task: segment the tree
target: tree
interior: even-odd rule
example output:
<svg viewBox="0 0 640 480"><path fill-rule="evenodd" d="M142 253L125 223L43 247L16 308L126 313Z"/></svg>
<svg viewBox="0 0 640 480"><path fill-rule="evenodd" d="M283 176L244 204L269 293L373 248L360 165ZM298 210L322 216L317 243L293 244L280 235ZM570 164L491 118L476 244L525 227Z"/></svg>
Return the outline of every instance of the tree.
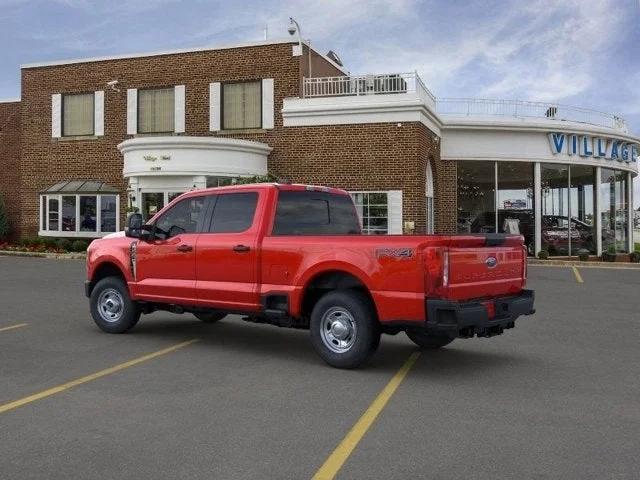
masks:
<svg viewBox="0 0 640 480"><path fill-rule="evenodd" d="M9 222L7 216L4 201L2 195L0 195L0 240L8 237L10 230Z"/></svg>
<svg viewBox="0 0 640 480"><path fill-rule="evenodd" d="M279 181L278 177L275 176L270 173L265 174L267 175L258 175L250 177L239 177L235 179L235 184L244 184L265 183L273 183Z"/></svg>

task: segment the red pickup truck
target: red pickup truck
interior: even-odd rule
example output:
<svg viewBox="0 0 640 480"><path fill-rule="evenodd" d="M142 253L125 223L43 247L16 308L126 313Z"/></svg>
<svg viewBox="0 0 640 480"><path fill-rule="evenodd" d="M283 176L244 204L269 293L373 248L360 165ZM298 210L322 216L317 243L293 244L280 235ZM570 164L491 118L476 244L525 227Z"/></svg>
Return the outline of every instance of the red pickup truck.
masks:
<svg viewBox="0 0 640 480"><path fill-rule="evenodd" d="M282 184L256 184L191 191L180 196L144 224L140 214L130 215L126 232L95 241L88 247L86 293L94 322L105 332L122 333L135 326L141 315L162 309L177 313L190 312L203 322L217 322L228 314L241 314L247 320L310 330L311 341L318 354L333 367L354 368L368 359L378 347L381 333L394 334L404 330L410 339L422 348L440 348L457 338L490 337L513 327L517 316L533 314L534 292L525 289L527 262L522 236L494 234L453 236L440 235L410 236L397 235L377 236L363 235L355 206L347 192L332 188Z"/></svg>

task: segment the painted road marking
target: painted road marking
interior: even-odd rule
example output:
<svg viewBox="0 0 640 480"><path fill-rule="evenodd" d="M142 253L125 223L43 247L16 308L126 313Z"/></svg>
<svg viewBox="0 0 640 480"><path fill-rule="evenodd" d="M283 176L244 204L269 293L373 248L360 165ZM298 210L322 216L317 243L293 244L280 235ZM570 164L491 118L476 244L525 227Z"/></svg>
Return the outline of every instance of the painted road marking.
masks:
<svg viewBox="0 0 640 480"><path fill-rule="evenodd" d="M40 392L6 404L0 405L0 414L20 407L33 402L56 394L77 386L100 378L139 364L172 352L192 344L199 339L192 339L155 352L106 369Z"/></svg>
<svg viewBox="0 0 640 480"><path fill-rule="evenodd" d="M21 323L23 324L18 324L6 327L0 328L0 332L16 329L24 327L28 325L27 323Z"/></svg>
<svg viewBox="0 0 640 480"><path fill-rule="evenodd" d="M421 352L414 352L406 361L394 376L379 394L341 442L338 446L327 459L313 477L313 480L328 480L333 479L384 408L415 363Z"/></svg>
<svg viewBox="0 0 640 480"><path fill-rule="evenodd" d="M575 278L578 283L584 283L583 279L581 275L576 266L574 266L572 267Z"/></svg>

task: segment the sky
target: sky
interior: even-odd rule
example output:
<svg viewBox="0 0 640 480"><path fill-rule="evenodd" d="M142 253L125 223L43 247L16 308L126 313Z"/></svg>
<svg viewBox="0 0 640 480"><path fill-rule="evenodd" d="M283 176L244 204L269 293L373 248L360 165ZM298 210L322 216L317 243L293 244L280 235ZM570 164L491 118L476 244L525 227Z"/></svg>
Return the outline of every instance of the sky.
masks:
<svg viewBox="0 0 640 480"><path fill-rule="evenodd" d="M473 0L324 0L237 1L177 0L0 0L0 98L20 97L20 64L41 61L206 46L263 40L266 26L270 40L287 37L288 17L293 16L300 24L303 37L311 39L312 45L322 52L332 49L339 54L348 70L355 74L417 71L436 97L471 97L551 101L591 108L621 115L627 120L630 132L640 136L640 0ZM640 206L640 181L635 181L636 204Z"/></svg>

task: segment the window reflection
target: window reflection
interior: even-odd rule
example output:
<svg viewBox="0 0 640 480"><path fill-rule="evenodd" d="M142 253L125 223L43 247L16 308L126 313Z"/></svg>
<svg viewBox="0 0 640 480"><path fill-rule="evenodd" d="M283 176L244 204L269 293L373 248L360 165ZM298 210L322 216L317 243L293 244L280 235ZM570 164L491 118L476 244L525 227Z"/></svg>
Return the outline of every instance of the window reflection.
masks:
<svg viewBox="0 0 640 480"><path fill-rule="evenodd" d="M524 236L526 246L530 255L534 255L535 235L534 198L533 194L534 180L533 164L516 162L510 163L503 162L498 164L498 229L499 233L519 234Z"/></svg>
<svg viewBox="0 0 640 480"><path fill-rule="evenodd" d="M603 168L601 172L600 198L601 204L602 238L602 244L603 252L626 252L628 239L628 207L627 203L628 193L628 188L627 173Z"/></svg>
<svg viewBox="0 0 640 480"><path fill-rule="evenodd" d="M496 228L495 207L495 163L480 161L461 161L457 163L458 207L458 233L494 233Z"/></svg>

